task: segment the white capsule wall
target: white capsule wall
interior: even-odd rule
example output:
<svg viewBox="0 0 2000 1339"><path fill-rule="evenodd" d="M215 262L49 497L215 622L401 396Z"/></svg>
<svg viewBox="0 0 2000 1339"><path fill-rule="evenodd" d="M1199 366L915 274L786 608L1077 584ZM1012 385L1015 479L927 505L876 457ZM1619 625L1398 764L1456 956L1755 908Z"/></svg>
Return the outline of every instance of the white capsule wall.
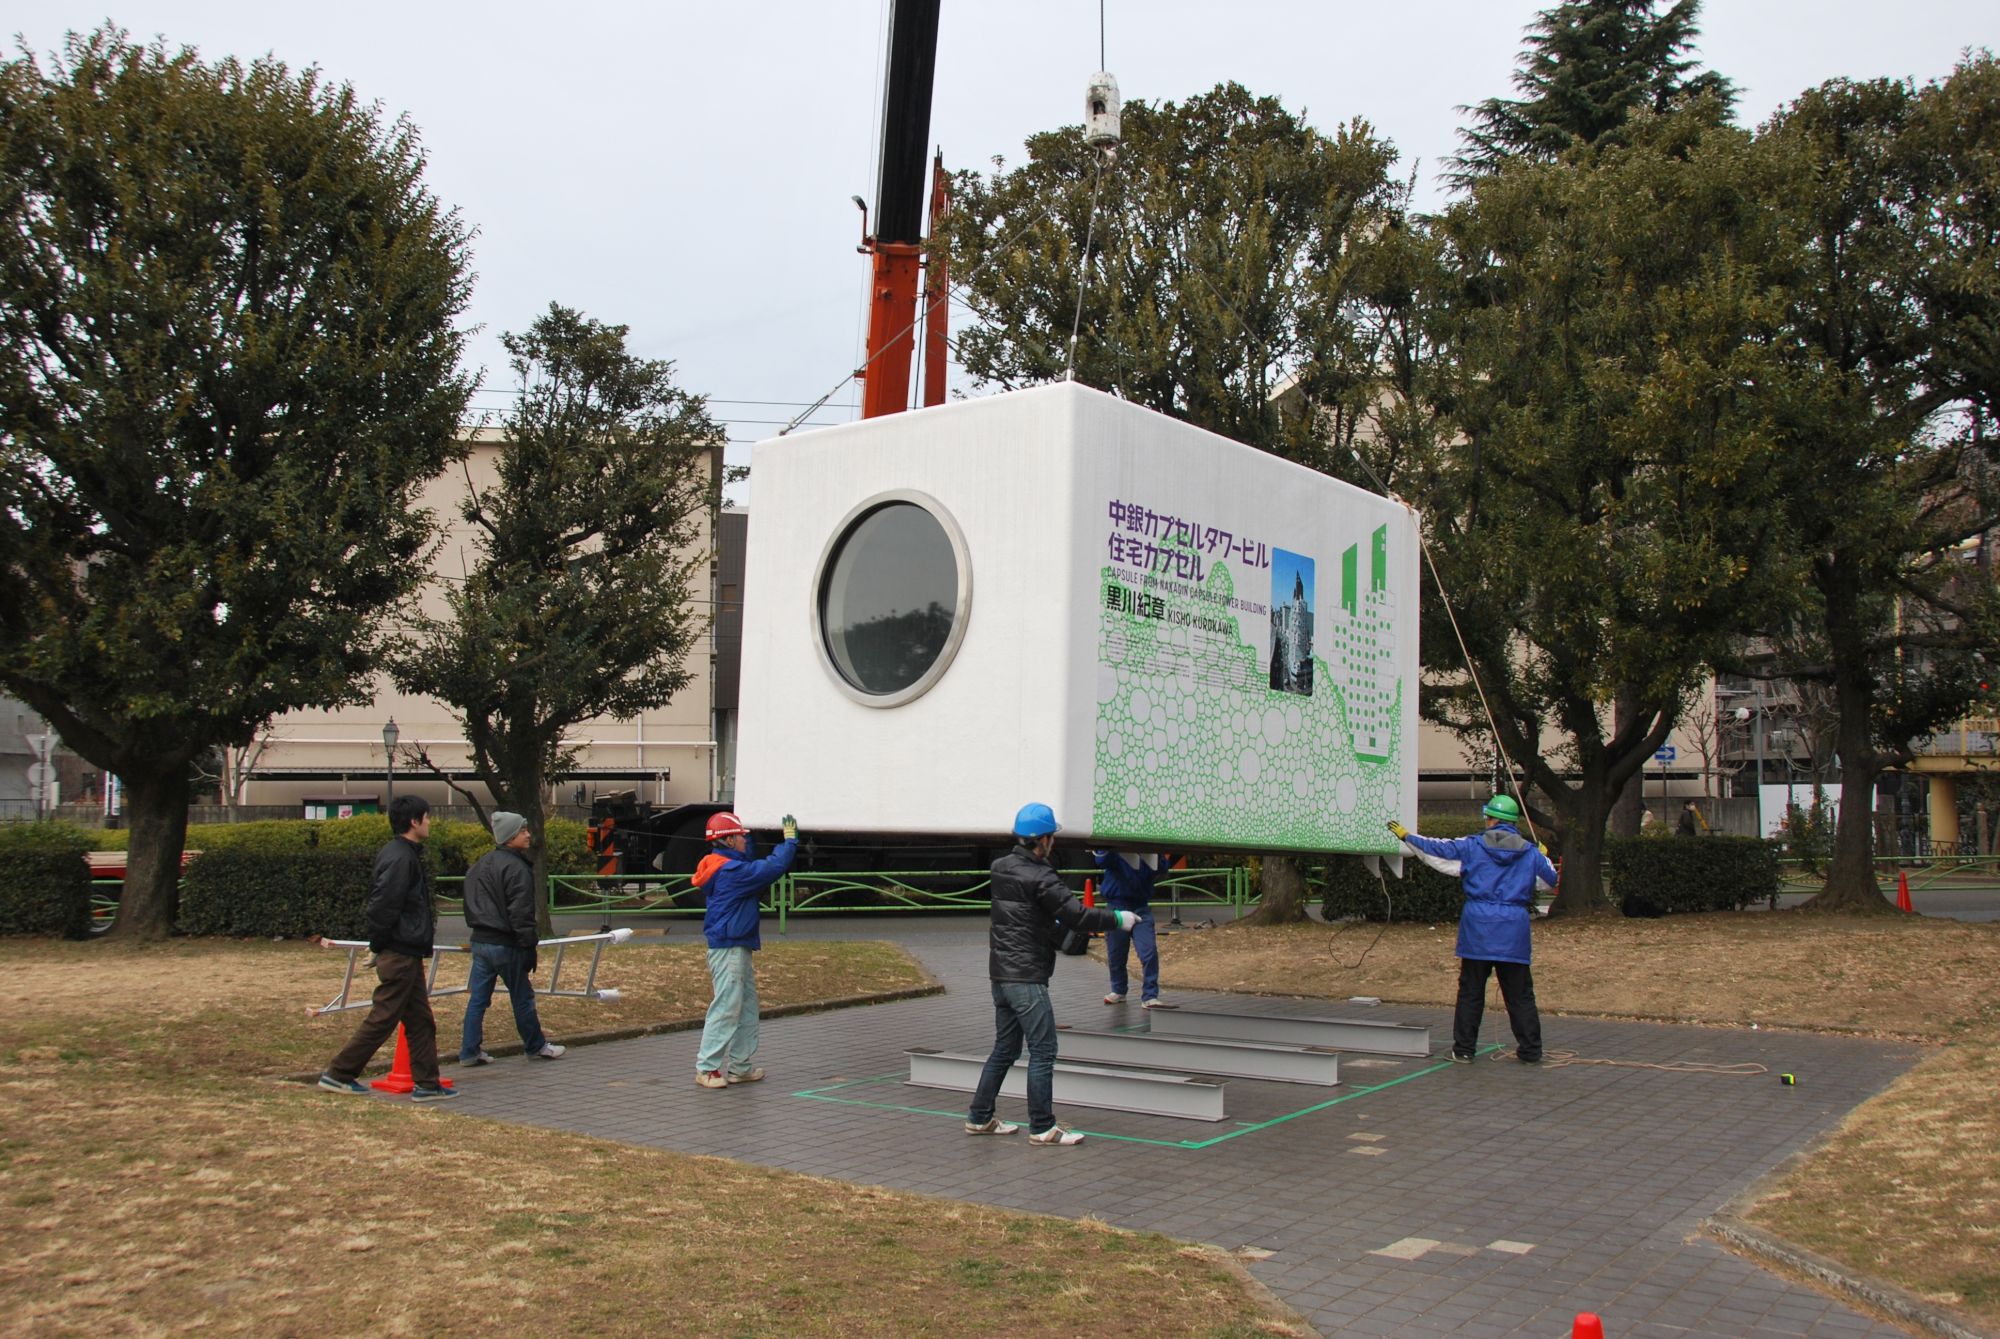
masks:
<svg viewBox="0 0 2000 1339"><path fill-rule="evenodd" d="M1132 847L1388 851L1385 819L1408 816L1415 803L1417 553L1413 517L1392 502L1093 390L1058 384L761 443L753 452L735 804L753 826L795 811L815 830L902 834L974 834L1003 832L1021 803L1049 802L1070 836Z"/></svg>

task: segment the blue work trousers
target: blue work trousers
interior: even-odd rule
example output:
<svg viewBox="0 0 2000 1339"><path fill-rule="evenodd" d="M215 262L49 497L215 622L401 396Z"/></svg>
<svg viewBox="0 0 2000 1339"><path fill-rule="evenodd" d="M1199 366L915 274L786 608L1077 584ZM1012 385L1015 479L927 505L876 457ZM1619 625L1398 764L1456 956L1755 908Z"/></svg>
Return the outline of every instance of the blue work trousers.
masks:
<svg viewBox="0 0 2000 1339"><path fill-rule="evenodd" d="M1130 932L1113 929L1104 932L1111 993L1122 995L1128 993L1128 949L1136 947L1142 970L1142 1001L1156 999L1159 993L1159 961L1156 931L1150 908L1141 907L1134 912L1140 918Z"/></svg>
<svg viewBox="0 0 2000 1339"><path fill-rule="evenodd" d="M483 1021L497 982L504 984L509 995L516 1027L527 1055L536 1055L547 1043L539 1020L534 987L527 970L528 951L512 945L475 943L470 945L471 961L467 1006L464 1019L460 1061L471 1061L482 1051Z"/></svg>
<svg viewBox="0 0 2000 1339"><path fill-rule="evenodd" d="M981 1124L993 1117L1002 1083L1026 1044L1029 1055L1026 1089L1031 1133L1042 1133L1055 1125L1052 1096L1054 1067L1058 1052L1057 1033L1048 989L1045 984L992 982L992 992L996 1013L996 1041L982 1072L968 1115L970 1123Z"/></svg>

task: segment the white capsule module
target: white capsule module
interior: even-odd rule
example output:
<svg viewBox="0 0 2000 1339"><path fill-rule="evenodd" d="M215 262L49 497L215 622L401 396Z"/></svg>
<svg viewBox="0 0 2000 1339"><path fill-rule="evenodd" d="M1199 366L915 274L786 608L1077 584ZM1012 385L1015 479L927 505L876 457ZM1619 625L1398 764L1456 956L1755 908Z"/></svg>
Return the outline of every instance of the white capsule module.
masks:
<svg viewBox="0 0 2000 1339"><path fill-rule="evenodd" d="M1108 148L1117 146L1122 140L1121 127L1122 100L1115 77L1107 72L1098 72L1092 76L1087 89L1085 105L1084 141L1093 147Z"/></svg>

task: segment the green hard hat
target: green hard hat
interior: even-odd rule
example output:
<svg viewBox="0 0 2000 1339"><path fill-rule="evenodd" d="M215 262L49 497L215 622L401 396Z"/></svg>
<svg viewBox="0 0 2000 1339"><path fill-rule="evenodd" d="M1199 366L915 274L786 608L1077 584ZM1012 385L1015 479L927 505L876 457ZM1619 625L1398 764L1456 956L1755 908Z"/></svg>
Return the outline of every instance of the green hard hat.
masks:
<svg viewBox="0 0 2000 1339"><path fill-rule="evenodd" d="M1499 794L1492 797L1482 809L1483 815L1505 822L1517 822L1522 818L1521 808L1512 796L1505 794Z"/></svg>

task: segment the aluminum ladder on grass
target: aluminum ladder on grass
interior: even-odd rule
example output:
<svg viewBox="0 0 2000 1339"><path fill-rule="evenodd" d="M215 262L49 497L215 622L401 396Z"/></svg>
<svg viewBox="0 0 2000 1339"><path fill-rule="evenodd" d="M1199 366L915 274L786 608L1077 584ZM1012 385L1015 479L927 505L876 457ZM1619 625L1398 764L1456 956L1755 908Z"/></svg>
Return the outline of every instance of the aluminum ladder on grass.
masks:
<svg viewBox="0 0 2000 1339"><path fill-rule="evenodd" d="M1225 1077L1330 1086L1338 1085L1338 1051L1322 1046L1281 1045L1230 1039L1067 1028L1059 1033L1062 1055L1076 1061L1124 1065Z"/></svg>
<svg viewBox="0 0 2000 1339"><path fill-rule="evenodd" d="M1325 1047L1343 1051L1411 1058L1425 1058L1431 1053L1430 1027L1374 1021L1291 1017L1184 1008L1153 1011L1148 1024L1153 1034L1217 1038L1272 1044Z"/></svg>
<svg viewBox="0 0 2000 1339"><path fill-rule="evenodd" d="M1056 1103L1204 1121L1219 1121L1225 1119L1223 1083L1171 1074L1116 1070L1058 1060L1054 1070L1053 1097ZM987 1057L919 1048L906 1051L910 1064L909 1085L969 1092L975 1091ZM1018 1060L1001 1083L1001 1096L1024 1098L1026 1094L1026 1059Z"/></svg>
<svg viewBox="0 0 2000 1339"><path fill-rule="evenodd" d="M537 950L553 949L548 988L535 990L536 998L583 998L613 1003L622 997L616 988L596 988L595 979L605 946L627 942L634 932L627 927L585 936L539 940ZM307 1015L312 1017L370 1006L371 998L350 1002L349 996L362 954L369 949L368 942L322 938L318 941L323 948L347 950L347 961L341 989L329 1003L321 1007L306 1006ZM445 954L471 952L468 945L436 944L426 974L427 995L437 998L468 993L469 984L438 989L437 972ZM592 950L583 987L575 989L559 988L566 948L587 946ZM505 994L505 982L496 980L496 991Z"/></svg>

